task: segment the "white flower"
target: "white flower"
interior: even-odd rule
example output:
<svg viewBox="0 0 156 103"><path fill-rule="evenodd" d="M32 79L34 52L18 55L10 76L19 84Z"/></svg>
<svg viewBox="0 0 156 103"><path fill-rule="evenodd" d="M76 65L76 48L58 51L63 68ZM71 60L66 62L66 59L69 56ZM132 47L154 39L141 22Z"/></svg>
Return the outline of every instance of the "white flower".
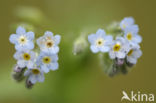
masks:
<svg viewBox="0 0 156 103"><path fill-rule="evenodd" d="M140 48L136 47L134 47L130 49L127 55L127 59L126 57L127 62L134 64L138 63L137 62L137 60L142 54L142 50L141 52Z"/></svg>
<svg viewBox="0 0 156 103"><path fill-rule="evenodd" d="M17 61L17 63L20 68L24 68L25 67L29 68L33 67L34 61L35 63L36 56L35 52L31 51L27 51L29 50L25 51L17 51L14 55L14 57Z"/></svg>
<svg viewBox="0 0 156 103"><path fill-rule="evenodd" d="M58 64L57 60L58 62L58 58L57 54L54 54L41 52L37 60L37 65L41 67L42 70L46 73L48 73L50 69L51 70L57 70L59 65Z"/></svg>
<svg viewBox="0 0 156 103"><path fill-rule="evenodd" d="M120 23L120 28L123 30L127 29L126 28L131 26L134 25L134 19L131 17L127 17L123 19Z"/></svg>
<svg viewBox="0 0 156 103"><path fill-rule="evenodd" d="M115 41L113 42L111 46L111 50L109 51L109 55L111 59L115 59L116 58L121 59L125 58L125 57L128 52L130 48L129 43L126 41L128 40L126 40L122 37L117 37Z"/></svg>
<svg viewBox="0 0 156 103"><path fill-rule="evenodd" d="M142 37L139 35L138 34L138 26L134 25L130 27L129 27L124 30L124 38L127 39L131 46L133 46L138 45L136 46L140 47L138 44L142 41Z"/></svg>
<svg viewBox="0 0 156 103"><path fill-rule="evenodd" d="M56 35L54 36L52 32L48 31L46 32L45 32L44 36L41 37L37 39L37 43L41 50L41 51L49 53L48 52L55 54L59 52L59 49L58 44L59 44L61 39L60 35Z"/></svg>
<svg viewBox="0 0 156 103"><path fill-rule="evenodd" d="M9 39L11 43L15 44L15 49L19 51L30 50L34 48L34 44L33 41L34 37L34 33L32 32L26 32L26 30L22 27L18 27L16 31L16 34L12 34Z"/></svg>
<svg viewBox="0 0 156 103"><path fill-rule="evenodd" d="M24 76L28 76L28 80L33 84L35 84L37 82L43 82L44 80L44 72L38 67L34 66L33 68L30 68L25 71Z"/></svg>
<svg viewBox="0 0 156 103"><path fill-rule="evenodd" d="M104 30L100 29L95 33L97 34L92 34L88 36L88 41L89 41L91 45L90 48L93 53L102 52L108 52L110 49L109 45L112 43L113 37L109 35L110 36L106 35L106 34Z"/></svg>

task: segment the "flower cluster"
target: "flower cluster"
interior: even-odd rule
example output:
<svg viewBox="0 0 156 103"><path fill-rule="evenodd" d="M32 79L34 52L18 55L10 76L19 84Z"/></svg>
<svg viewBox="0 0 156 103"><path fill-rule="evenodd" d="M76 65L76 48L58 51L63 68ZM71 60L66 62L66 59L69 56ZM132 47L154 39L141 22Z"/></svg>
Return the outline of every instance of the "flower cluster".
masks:
<svg viewBox="0 0 156 103"><path fill-rule="evenodd" d="M59 48L58 44L60 43L61 37L60 35L56 35L54 36L52 32L48 31L47 30L44 34L44 36L40 37L36 40L38 47L39 45L40 50L36 48L34 48L35 35L34 32L28 31L30 32L26 32L26 30L22 27L21 26L17 28L16 33L17 34L12 34L9 39L11 43L15 45L16 52L14 55L14 57L17 61L17 63L14 69L14 72L13 77L17 80L22 80L19 78L23 78L23 76L27 78L26 81L26 85L27 87L31 87L37 82L43 82L44 80L44 74L49 72L51 70L57 70L59 65L58 62L58 56Z"/></svg>
<svg viewBox="0 0 156 103"><path fill-rule="evenodd" d="M134 24L134 19L131 17L126 17L128 18L124 18L120 23L119 22L116 28L120 28L120 31L122 32L116 33L116 37L114 37L112 35L108 33L109 35L106 34L105 30L100 29L95 33L97 34L91 34L88 36L88 40L91 45L90 46L91 51L94 53L102 52L103 53L108 53L110 59L114 61L113 63L114 63L113 67L119 67L116 69L123 69L123 65L125 70L127 68L125 67L130 67L137 63L137 59L142 55L142 50L141 52L139 43L140 44L142 40L141 36L139 34L138 35L139 29L138 25ZM114 38L116 39L114 40L113 38Z"/></svg>

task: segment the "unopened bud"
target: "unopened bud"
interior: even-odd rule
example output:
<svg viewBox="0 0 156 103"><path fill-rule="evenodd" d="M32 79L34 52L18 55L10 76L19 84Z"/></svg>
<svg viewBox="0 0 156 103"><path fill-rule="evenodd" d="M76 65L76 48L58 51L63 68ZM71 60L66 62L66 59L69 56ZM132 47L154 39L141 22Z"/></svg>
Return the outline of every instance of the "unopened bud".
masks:
<svg viewBox="0 0 156 103"><path fill-rule="evenodd" d="M23 76L25 68L21 68L17 65L15 65L13 69L13 71L12 75L13 79L14 79L18 82L22 81L24 78L24 74Z"/></svg>
<svg viewBox="0 0 156 103"><path fill-rule="evenodd" d="M26 87L26 88L31 89L32 88L34 84L32 84L30 80L27 78L25 83Z"/></svg>
<svg viewBox="0 0 156 103"><path fill-rule="evenodd" d="M79 38L78 37L74 43L74 46L73 51L74 55L80 54L80 53L84 52L88 44L84 35L81 35Z"/></svg>
<svg viewBox="0 0 156 103"><path fill-rule="evenodd" d="M123 59L116 58L115 60L115 64L118 66L122 66L123 65L125 60Z"/></svg>

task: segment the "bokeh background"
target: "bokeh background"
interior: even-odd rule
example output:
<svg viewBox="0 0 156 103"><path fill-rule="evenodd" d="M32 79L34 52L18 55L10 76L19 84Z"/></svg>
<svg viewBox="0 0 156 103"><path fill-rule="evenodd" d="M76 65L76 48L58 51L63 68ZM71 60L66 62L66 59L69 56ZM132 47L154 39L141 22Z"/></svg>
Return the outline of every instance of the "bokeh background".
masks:
<svg viewBox="0 0 156 103"><path fill-rule="evenodd" d="M152 93L156 94L156 60L156 5L156 0L0 0L0 69L0 103L120 103L122 95L122 90L129 92L133 89L135 92L139 91L142 93ZM96 54L92 54L89 50L87 56L82 55L78 56L74 56L72 53L73 43L77 37L81 34L81 31L94 32L99 28L104 28L113 21L119 21L128 16L131 16L135 18L136 23L140 26L140 34L143 38L143 42L141 44L141 48L143 52L143 56L139 60L136 66L126 75L118 75L112 78L108 77L103 71L99 65L99 61ZM16 52L13 45L9 43L9 38L10 34L15 32L15 25L19 24L24 24L31 29L35 31L36 35L41 35L47 30L51 30L55 33L62 35L62 40L60 45L59 60L60 67L58 71L52 71L46 75L45 83L37 83L33 89L29 90L25 88L24 82L16 83L11 77L12 67L16 62L13 58L13 54Z"/></svg>

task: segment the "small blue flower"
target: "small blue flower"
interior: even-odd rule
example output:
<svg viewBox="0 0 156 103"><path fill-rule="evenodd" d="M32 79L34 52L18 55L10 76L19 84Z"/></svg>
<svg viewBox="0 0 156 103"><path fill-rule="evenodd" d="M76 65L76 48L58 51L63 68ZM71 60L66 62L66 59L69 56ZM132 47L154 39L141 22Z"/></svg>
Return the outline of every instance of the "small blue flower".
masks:
<svg viewBox="0 0 156 103"><path fill-rule="evenodd" d="M123 30L127 29L126 28L131 26L134 25L134 19L131 17L127 17L123 19L120 23L120 28Z"/></svg>
<svg viewBox="0 0 156 103"><path fill-rule="evenodd" d="M46 32L45 32L44 36L41 37L37 39L37 43L40 48L40 50L47 53L51 53L55 54L59 52L59 49L58 44L60 43L61 37L60 35L56 35L54 36L52 32L48 31Z"/></svg>
<svg viewBox="0 0 156 103"><path fill-rule="evenodd" d="M112 43L113 37L109 35L106 35L105 31L101 29L100 29L95 33L97 34L90 34L88 37L88 41L89 41L91 45L90 48L93 53L101 52L105 53L103 52L108 52L110 49L110 44Z"/></svg>
<svg viewBox="0 0 156 103"><path fill-rule="evenodd" d="M47 73L51 70L57 70L59 65L58 66L58 62L56 61L58 61L58 57L57 54L54 54L41 52L37 60L37 65L41 67L42 70L46 73Z"/></svg>
<svg viewBox="0 0 156 103"><path fill-rule="evenodd" d="M130 46L128 42L125 38L121 37L117 37L115 41L114 40L111 46L111 48L109 52L109 55L111 59L115 59L115 58L119 59L123 59L127 56L126 55L130 49Z"/></svg>
<svg viewBox="0 0 156 103"><path fill-rule="evenodd" d="M44 80L44 73L40 68L35 65L34 64L33 68L29 68L25 71L24 76L27 76L28 77L28 81L29 81L33 84L35 84L37 82L43 82Z"/></svg>
<svg viewBox="0 0 156 103"><path fill-rule="evenodd" d="M139 31L138 26L134 25L130 27L129 27L124 30L124 37L127 41L128 39L128 43L129 42L131 46L133 46L138 45L136 46L141 47L137 44L141 43L142 39L143 38L139 35L138 34L138 29Z"/></svg>
<svg viewBox="0 0 156 103"><path fill-rule="evenodd" d="M139 49L141 48L136 47L132 47L129 51L126 58L127 62L132 64L136 64L137 63L137 59L141 57L142 53L143 52Z"/></svg>
<svg viewBox="0 0 156 103"><path fill-rule="evenodd" d="M36 59L36 55L35 52L27 50L25 51L17 51L14 55L14 57L17 61L18 66L21 68L27 67L28 68L32 68Z"/></svg>
<svg viewBox="0 0 156 103"><path fill-rule="evenodd" d="M34 44L33 41L34 37L34 33L32 32L26 32L26 31L23 27L19 26L16 31L16 34L12 34L9 39L11 43L15 44L15 49L19 51L30 50L34 48Z"/></svg>

